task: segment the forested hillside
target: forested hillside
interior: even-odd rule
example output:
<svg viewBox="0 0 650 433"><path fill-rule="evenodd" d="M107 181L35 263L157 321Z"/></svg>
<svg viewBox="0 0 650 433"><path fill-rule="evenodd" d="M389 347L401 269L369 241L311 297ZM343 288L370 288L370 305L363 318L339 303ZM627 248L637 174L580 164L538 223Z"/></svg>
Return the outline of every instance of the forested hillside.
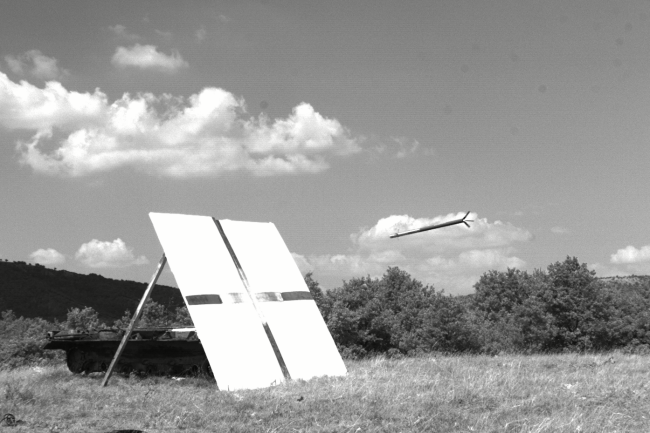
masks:
<svg viewBox="0 0 650 433"><path fill-rule="evenodd" d="M0 261L0 311L12 310L17 317L34 318L39 317L49 321L57 320L64 321L69 309L91 307L98 313L101 321L110 323L122 317L126 309L134 311L146 288L146 283L111 279L95 274L85 275L62 270L51 269L40 265L21 262ZM171 310L184 305L180 291L175 288L157 285L152 294L152 299Z"/></svg>

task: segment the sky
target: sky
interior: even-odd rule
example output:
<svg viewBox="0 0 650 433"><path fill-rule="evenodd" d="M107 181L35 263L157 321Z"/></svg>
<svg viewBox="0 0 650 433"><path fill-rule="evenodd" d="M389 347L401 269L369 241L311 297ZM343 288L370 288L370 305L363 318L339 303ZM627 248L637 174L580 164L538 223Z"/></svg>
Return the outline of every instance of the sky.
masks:
<svg viewBox="0 0 650 433"><path fill-rule="evenodd" d="M650 232L647 228L650 143L650 1L561 0L309 1L267 0L259 1L152 2L1 1L0 32L0 259L40 263L48 267L148 282L163 252L147 213L162 212L213 216L218 219L274 222L302 272L311 272L324 289L331 289L354 277L379 277L394 265L426 284L450 294L468 294L484 272L512 268L531 271L574 256L602 276L650 274ZM473 223L392 239L390 234L463 216L468 210ZM174 285L173 274L167 269L160 282Z"/></svg>

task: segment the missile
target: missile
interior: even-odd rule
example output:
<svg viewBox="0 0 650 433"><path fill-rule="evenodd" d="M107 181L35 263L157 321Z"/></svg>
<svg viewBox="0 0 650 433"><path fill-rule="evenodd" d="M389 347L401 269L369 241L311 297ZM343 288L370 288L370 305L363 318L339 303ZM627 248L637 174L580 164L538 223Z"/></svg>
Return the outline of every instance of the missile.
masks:
<svg viewBox="0 0 650 433"><path fill-rule="evenodd" d="M416 233L432 230L459 224L464 223L469 229L470 225L469 226L468 222L473 222L473 220L465 220L471 211L468 211L463 218L458 219L438 224L426 226L416 229L394 234L389 237L391 238L395 238Z"/></svg>

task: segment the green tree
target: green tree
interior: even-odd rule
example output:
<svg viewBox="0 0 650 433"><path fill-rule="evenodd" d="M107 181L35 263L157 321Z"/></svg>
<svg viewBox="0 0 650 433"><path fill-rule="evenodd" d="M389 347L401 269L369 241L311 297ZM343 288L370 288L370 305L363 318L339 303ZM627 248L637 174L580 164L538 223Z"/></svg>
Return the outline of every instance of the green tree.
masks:
<svg viewBox="0 0 650 433"><path fill-rule="evenodd" d="M0 369L4 367L11 368L28 365L40 364L54 360L61 360L62 355L57 351L48 351L42 349L46 341L45 337L48 331L56 329L58 324L50 323L40 318L31 318L17 317L10 309L1 313L0 328Z"/></svg>
<svg viewBox="0 0 650 433"><path fill-rule="evenodd" d="M580 264L577 257L568 257L562 262L557 262L548 266L547 273L550 284L542 285L542 290L537 293L544 305L545 310L552 318L553 335L551 340L547 342L546 348L559 350L565 348L582 350L591 348L591 339L588 331L592 326L595 319L594 314L598 297L598 287L595 283L596 279L595 272L588 269L586 264Z"/></svg>
<svg viewBox="0 0 650 433"><path fill-rule="evenodd" d="M640 351L645 352L650 351L650 278L628 277L630 278L600 280L596 283L599 287L599 300L596 312L597 318L591 329L592 339L594 347L599 350L606 350L616 348L624 348L635 352Z"/></svg>
<svg viewBox="0 0 650 433"><path fill-rule="evenodd" d="M345 355L358 357L378 353L387 353L391 355L410 354L435 350L453 351L466 350L475 346L468 331L463 304L414 279L406 272L396 267L389 267L381 279L367 277L355 278L343 283L342 287L327 292L331 308L327 323L334 340Z"/></svg>
<svg viewBox="0 0 650 433"><path fill-rule="evenodd" d="M488 320L497 321L504 315L512 314L515 308L521 305L528 296L525 283L528 278L528 274L517 269L512 268L508 268L506 272L502 272L494 270L489 271L483 274L475 285L474 305L476 309L485 313Z"/></svg>
<svg viewBox="0 0 650 433"><path fill-rule="evenodd" d="M329 298L325 296L322 289L317 281L313 279L313 272L309 272L304 276L304 280L324 320L327 322L331 309L331 305L329 301Z"/></svg>
<svg viewBox="0 0 650 433"><path fill-rule="evenodd" d="M179 307L175 310L171 310L156 301L149 299L143 307L141 315L135 326L139 328L171 327L180 326L178 327L193 326L186 306ZM114 322L113 327L121 329L126 329L132 320L133 314L127 309L122 317Z"/></svg>
<svg viewBox="0 0 650 433"><path fill-rule="evenodd" d="M188 310L187 306L184 305L179 307L175 310L173 326L180 327L192 327L194 326Z"/></svg>
<svg viewBox="0 0 650 433"><path fill-rule="evenodd" d="M84 307L83 309L75 308L68 310L66 321L62 324L65 330L77 332L87 332L99 329L104 326L99 319L98 313L91 307Z"/></svg>
<svg viewBox="0 0 650 433"><path fill-rule="evenodd" d="M445 296L443 292L437 292L431 296L428 307L422 312L423 316L421 332L422 338L419 343L419 351L428 352L432 351L453 352L475 352L480 349L479 342L470 322L470 315L463 300L449 296Z"/></svg>
<svg viewBox="0 0 650 433"><path fill-rule="evenodd" d="M389 338L388 332L379 325L378 318L381 311L381 306L376 296L379 280L368 277L356 278L343 282L343 286L328 291L327 296L331 305L331 310L327 321L327 325L333 338L343 355L347 357L361 357L370 353L383 352Z"/></svg>

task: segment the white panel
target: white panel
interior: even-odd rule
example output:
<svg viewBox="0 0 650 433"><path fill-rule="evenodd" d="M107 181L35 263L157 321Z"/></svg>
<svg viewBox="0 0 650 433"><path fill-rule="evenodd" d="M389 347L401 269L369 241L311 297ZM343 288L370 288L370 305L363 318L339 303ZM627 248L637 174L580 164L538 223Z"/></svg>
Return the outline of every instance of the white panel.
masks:
<svg viewBox="0 0 650 433"><path fill-rule="evenodd" d="M308 379L315 376L332 375L330 376L346 375L346 369L341 357L316 305L313 300L294 300L279 302L259 302L258 306L262 309L277 343L290 375L294 379ZM309 291L297 266L274 224L270 223L257 223L221 220L222 227L245 273L253 292L305 292Z"/></svg>
<svg viewBox="0 0 650 433"><path fill-rule="evenodd" d="M243 303L231 303L200 305L188 305L188 309L220 389L225 390L261 388L284 381L277 359L251 302L247 300ZM212 217L151 213L151 219L172 271L184 298L193 295L220 295L225 300L230 299L229 293L242 293L243 300L247 297L239 274L214 222Z"/></svg>

